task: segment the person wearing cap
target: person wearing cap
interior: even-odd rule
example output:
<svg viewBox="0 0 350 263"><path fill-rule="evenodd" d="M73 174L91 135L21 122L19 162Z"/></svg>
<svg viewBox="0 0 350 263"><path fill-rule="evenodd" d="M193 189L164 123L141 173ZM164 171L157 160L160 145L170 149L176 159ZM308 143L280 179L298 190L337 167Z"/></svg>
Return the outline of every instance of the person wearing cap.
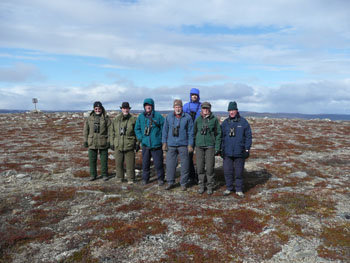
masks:
<svg viewBox="0 0 350 263"><path fill-rule="evenodd" d="M177 160L178 156L180 157L181 167L180 185L183 191L187 190L187 186L189 173L189 153L193 152L193 146L194 142L193 135L193 122L191 116L183 111L182 101L178 99L175 99L173 105L174 111L168 114L165 120L162 135L163 151L167 151L166 158L166 175L167 185L166 190L170 190L174 186L175 182L175 176L176 172Z"/></svg>
<svg viewBox="0 0 350 263"><path fill-rule="evenodd" d="M221 129L220 124L218 120L211 111L211 104L208 102L203 102L201 105L201 115L196 120L194 124L194 128L196 156L196 161L198 177L199 181L198 182L199 187L198 192L199 194L203 194L206 188L209 195L213 194L213 192L215 185L215 175L214 171L215 161L215 155L220 155L221 141Z"/></svg>
<svg viewBox="0 0 350 263"><path fill-rule="evenodd" d="M183 109L184 112L189 114L192 118L193 124L195 121L200 115L201 110L200 93L199 89L193 87L190 91L190 101L184 104ZM194 153L189 153L190 163L189 183L197 184L198 182L198 176L195 169L193 160L194 156Z"/></svg>
<svg viewBox="0 0 350 263"><path fill-rule="evenodd" d="M235 101L231 101L228 106L228 111L229 115L227 119L224 120L221 126L222 133L221 155L223 158L224 175L227 189L222 194L227 195L231 194L234 190L233 184L235 183L235 192L240 197L244 197L243 190L243 174L245 161L249 156L252 143L252 133L251 128L247 120L241 116L238 110L237 104Z"/></svg>
<svg viewBox="0 0 350 263"><path fill-rule="evenodd" d="M126 175L128 184L133 184L135 179L135 150L136 152L140 149L139 143L136 138L134 130L136 122L136 117L131 115L130 112L131 107L128 102L123 102L120 108L122 112L114 118L112 122L110 136L110 141L111 149L114 150L114 154L116 165L116 173L117 181L121 183L124 181L124 161L125 163L126 171Z"/></svg>
<svg viewBox="0 0 350 263"><path fill-rule="evenodd" d="M136 122L134 130L137 138L142 144L142 170L143 168L142 180L143 186L149 183L150 176L150 172L151 158L152 156L155 167L157 175L158 183L160 185L164 185L164 168L163 161L162 138L162 133L164 122L164 117L160 113L155 111L155 104L153 98L146 98L143 103L144 112L139 115Z"/></svg>
<svg viewBox="0 0 350 263"><path fill-rule="evenodd" d="M101 168L101 174L104 180L108 180L108 149L110 145L109 142L109 135L108 131L111 124L111 121L104 108L101 102L97 101L93 104L93 109L88 117L84 121L83 135L84 139L84 147L88 148L88 151L91 181L97 180L97 160L98 154L100 154Z"/></svg>

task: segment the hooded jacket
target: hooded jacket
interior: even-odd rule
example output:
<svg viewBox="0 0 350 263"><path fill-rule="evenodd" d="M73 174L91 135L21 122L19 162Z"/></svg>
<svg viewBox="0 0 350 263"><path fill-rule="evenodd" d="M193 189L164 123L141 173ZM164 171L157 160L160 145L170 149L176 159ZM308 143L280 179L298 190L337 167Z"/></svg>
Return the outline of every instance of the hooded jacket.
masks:
<svg viewBox="0 0 350 263"><path fill-rule="evenodd" d="M152 111L150 117L146 116L146 111L140 114L137 119L134 130L138 140L141 141L142 145L152 149L161 147L162 143L162 131L164 123L164 117L159 113L155 111L155 104L153 99L149 98L144 100L143 106L145 107L146 103L152 106ZM148 127L149 131L149 135L145 135L145 128Z"/></svg>
<svg viewBox="0 0 350 263"><path fill-rule="evenodd" d="M190 145L193 147L194 143L193 134L193 122L191 117L189 114L182 112L180 118L177 118L173 112L171 112L166 117L163 129L162 136L162 142L167 144L169 146L186 146ZM178 126L178 136L174 136L173 131L174 127L176 129Z"/></svg>
<svg viewBox="0 0 350 263"><path fill-rule="evenodd" d="M200 93L199 89L195 88L192 88L190 91L190 100L189 102L184 104L183 111L191 116L193 121L194 122L196 118L198 118L200 115L201 110ZM191 94L195 94L198 96L198 100L196 102L192 102ZM192 111L192 115L191 113ZM194 115L194 119L193 117Z"/></svg>
<svg viewBox="0 0 350 263"><path fill-rule="evenodd" d="M222 132L222 154L229 157L244 158L244 150L250 150L252 143L252 132L248 121L244 118L240 116L239 111L234 118L228 118L224 120L221 126ZM230 130L234 131L234 136L230 136Z"/></svg>
<svg viewBox="0 0 350 263"><path fill-rule="evenodd" d="M196 147L215 147L215 151L219 151L221 146L221 129L220 124L217 118L211 113L210 114L207 118L203 118L203 116L200 116L200 117L196 119L194 126L195 141Z"/></svg>
<svg viewBox="0 0 350 263"><path fill-rule="evenodd" d="M110 131L110 144L114 146L116 151L117 150L122 151L127 151L134 150L137 142L136 137L134 130L135 125L136 121L136 117L135 117L130 114L129 114L125 116L121 112L112 122L111 128Z"/></svg>
<svg viewBox="0 0 350 263"><path fill-rule="evenodd" d="M108 141L109 143L108 135L108 131L111 124L111 121L109 117L106 113L104 108L102 106L102 112L99 118L99 123L95 123L95 119L96 115L94 111L91 111L90 115L84 121L84 127L83 131L84 141L89 143L88 144L89 149L104 149L108 148Z"/></svg>

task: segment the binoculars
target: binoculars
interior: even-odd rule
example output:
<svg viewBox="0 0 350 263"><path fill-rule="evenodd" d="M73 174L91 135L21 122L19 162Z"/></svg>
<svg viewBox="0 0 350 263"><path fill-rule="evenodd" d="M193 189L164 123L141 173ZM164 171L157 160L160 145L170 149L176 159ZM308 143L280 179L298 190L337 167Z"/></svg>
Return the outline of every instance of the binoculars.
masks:
<svg viewBox="0 0 350 263"><path fill-rule="evenodd" d="M173 135L174 137L178 137L179 135L179 126L173 127L173 131L172 129Z"/></svg>
<svg viewBox="0 0 350 263"><path fill-rule="evenodd" d="M234 126L233 128L230 128L229 137L234 137L236 135Z"/></svg>
<svg viewBox="0 0 350 263"><path fill-rule="evenodd" d="M202 126L201 130L200 131L201 136L202 135L206 135L208 130L209 130L209 127L207 126Z"/></svg>
<svg viewBox="0 0 350 263"><path fill-rule="evenodd" d="M121 137L122 136L126 134L126 132L127 128L125 127L120 127L119 133Z"/></svg>
<svg viewBox="0 0 350 263"><path fill-rule="evenodd" d="M145 136L149 136L150 134L150 130L152 129L148 126L145 126L144 130L144 134Z"/></svg>
<svg viewBox="0 0 350 263"><path fill-rule="evenodd" d="M98 123L94 123L94 133L100 133L100 124Z"/></svg>

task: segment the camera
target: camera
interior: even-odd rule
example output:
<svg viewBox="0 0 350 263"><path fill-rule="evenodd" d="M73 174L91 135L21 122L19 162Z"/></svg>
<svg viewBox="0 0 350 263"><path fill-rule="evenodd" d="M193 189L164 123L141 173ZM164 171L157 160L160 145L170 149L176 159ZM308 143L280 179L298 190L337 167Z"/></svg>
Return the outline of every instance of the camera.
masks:
<svg viewBox="0 0 350 263"><path fill-rule="evenodd" d="M100 133L100 124L98 123L94 123L94 133Z"/></svg>
<svg viewBox="0 0 350 263"><path fill-rule="evenodd" d="M229 137L234 137L236 135L234 126L233 128L230 128Z"/></svg>
<svg viewBox="0 0 350 263"><path fill-rule="evenodd" d="M172 129L173 135L174 137L178 137L179 135L179 126L173 127L173 131Z"/></svg>
<svg viewBox="0 0 350 263"><path fill-rule="evenodd" d="M144 130L144 134L145 136L149 136L151 128L149 126L145 126Z"/></svg>
<svg viewBox="0 0 350 263"><path fill-rule="evenodd" d="M206 135L209 128L207 127L209 126L202 126L200 133L202 135Z"/></svg>
<svg viewBox="0 0 350 263"><path fill-rule="evenodd" d="M120 127L119 133L121 137L122 136L126 134L126 132L127 128L125 127Z"/></svg>

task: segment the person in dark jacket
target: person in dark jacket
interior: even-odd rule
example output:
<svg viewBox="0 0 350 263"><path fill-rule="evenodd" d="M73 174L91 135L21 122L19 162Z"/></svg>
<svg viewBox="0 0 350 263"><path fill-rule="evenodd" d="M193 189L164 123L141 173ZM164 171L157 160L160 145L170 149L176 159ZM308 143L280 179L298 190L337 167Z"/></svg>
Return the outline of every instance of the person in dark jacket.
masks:
<svg viewBox="0 0 350 263"><path fill-rule="evenodd" d="M97 180L97 161L98 153L100 154L101 168L101 173L104 180L108 180L108 149L110 145L109 143L108 132L111 122L109 117L106 113L104 108L101 102L97 101L93 104L93 109L88 117L84 121L83 135L84 139L84 147L88 148L89 163L90 171L91 181Z"/></svg>
<svg viewBox="0 0 350 263"><path fill-rule="evenodd" d="M194 126L196 157L197 170L199 181L198 183L199 187L198 193L203 194L205 190L205 187L207 187L207 192L209 195L213 194L213 190L215 185L215 176L214 172L215 160L215 155L220 155L221 139L221 129L220 124L217 118L212 114L211 109L211 104L208 102L203 102L201 106L201 116L196 119Z"/></svg>
<svg viewBox="0 0 350 263"><path fill-rule="evenodd" d="M228 195L233 191L234 175L235 173L235 191L238 196L243 197L243 174L245 161L249 156L252 143L252 132L249 123L245 118L241 117L238 111L237 104L235 101L231 101L228 107L229 117L225 119L221 126L222 132L222 139L221 154L224 159L223 163L226 186L227 190L224 191L224 195Z"/></svg>
<svg viewBox="0 0 350 263"><path fill-rule="evenodd" d="M195 121L200 115L201 110L200 93L199 89L193 87L190 91L190 101L184 104L183 110L184 112L189 114L192 118L193 124ZM193 151L192 153L189 153L190 163L189 179L189 183L196 184L198 183L198 176L195 169L193 159L194 155Z"/></svg>
<svg viewBox="0 0 350 263"><path fill-rule="evenodd" d="M135 151L138 151L140 147L135 134L134 129L136 122L136 117L131 115L130 112L131 107L128 102L123 102L120 108L122 112L116 116L112 122L110 133L110 141L111 149L115 151L114 153L116 164L116 175L118 182L124 182L124 162L125 160L126 172L127 180L128 184L133 184L135 177Z"/></svg>
<svg viewBox="0 0 350 263"><path fill-rule="evenodd" d="M187 191L187 186L189 171L189 152L193 152L193 123L192 119L189 114L183 112L182 100L175 99L173 104L174 112L169 113L166 118L165 121L162 134L163 151L167 151L166 158L166 177L168 185L167 184L166 190L170 190L174 186L175 180L175 176L178 156L180 157L181 165L181 171L180 184L183 191Z"/></svg>
<svg viewBox="0 0 350 263"><path fill-rule="evenodd" d="M141 141L142 147L142 160L143 176L142 174L143 181L142 181L145 186L149 181L150 175L150 170L151 158L152 156L155 167L157 175L159 185L164 185L164 170L163 161L162 138L162 133L164 122L164 117L159 113L155 111L155 104L152 98L145 99L143 104L144 108L144 112L138 116L134 130L138 140Z"/></svg>

